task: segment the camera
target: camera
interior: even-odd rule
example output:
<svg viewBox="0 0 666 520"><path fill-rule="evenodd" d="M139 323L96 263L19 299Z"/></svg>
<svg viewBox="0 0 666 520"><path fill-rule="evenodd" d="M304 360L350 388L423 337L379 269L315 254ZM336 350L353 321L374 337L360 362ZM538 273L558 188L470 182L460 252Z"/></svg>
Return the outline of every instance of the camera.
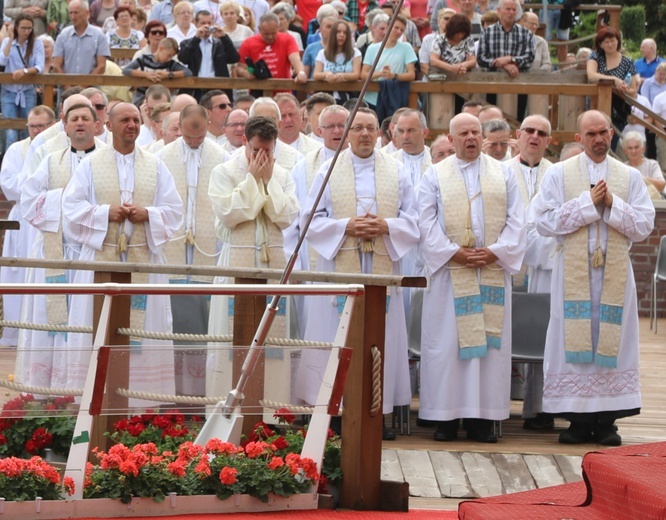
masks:
<svg viewBox="0 0 666 520"><path fill-rule="evenodd" d="M211 34L215 32L216 32L216 27L214 26L209 26L208 29L209 33L211 33Z"/></svg>

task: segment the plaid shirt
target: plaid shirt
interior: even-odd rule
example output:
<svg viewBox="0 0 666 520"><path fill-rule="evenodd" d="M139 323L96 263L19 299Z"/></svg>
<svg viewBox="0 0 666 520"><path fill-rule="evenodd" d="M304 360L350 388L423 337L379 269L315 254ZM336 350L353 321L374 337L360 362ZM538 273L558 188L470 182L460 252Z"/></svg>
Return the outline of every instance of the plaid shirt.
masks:
<svg viewBox="0 0 666 520"><path fill-rule="evenodd" d="M492 62L497 58L505 56L511 56L521 72L527 71L531 66L535 58L535 41L533 35L526 29L518 24L514 24L510 32L506 32L499 21L483 31L480 38L477 56L478 65L483 68L493 71L498 69L492 67Z"/></svg>
<svg viewBox="0 0 666 520"><path fill-rule="evenodd" d="M365 33L368 29L367 24L364 23L362 29L359 25L360 17L360 13L359 4L358 0L347 0L346 7L347 5L346 17L356 24L358 33ZM377 0L368 0L367 7L366 5L365 12L366 14L372 10L378 8L378 4ZM365 16L364 21L365 23Z"/></svg>

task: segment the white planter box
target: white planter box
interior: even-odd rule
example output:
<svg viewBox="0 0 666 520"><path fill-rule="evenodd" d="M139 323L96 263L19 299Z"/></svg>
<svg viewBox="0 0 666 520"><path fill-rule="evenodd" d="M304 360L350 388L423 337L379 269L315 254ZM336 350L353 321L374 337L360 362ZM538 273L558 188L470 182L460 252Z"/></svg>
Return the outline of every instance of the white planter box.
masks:
<svg viewBox="0 0 666 520"><path fill-rule="evenodd" d="M235 495L226 500L220 500L215 496L170 496L159 504L148 498L136 498L129 504L123 504L119 500L107 499L91 499L64 501L48 501L42 500L22 502L12 502L0 501L0 519L17 520L50 520L84 518L103 518L159 516L169 516L189 514L212 514L242 512L258 512L292 510L310 510L318 508L318 493L303 493L286 497L270 497L268 504L248 495Z"/></svg>

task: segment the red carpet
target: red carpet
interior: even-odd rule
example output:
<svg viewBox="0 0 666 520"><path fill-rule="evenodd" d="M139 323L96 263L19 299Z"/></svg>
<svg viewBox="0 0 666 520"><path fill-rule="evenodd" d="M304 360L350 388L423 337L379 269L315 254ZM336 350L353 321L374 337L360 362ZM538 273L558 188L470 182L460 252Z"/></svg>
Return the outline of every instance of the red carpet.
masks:
<svg viewBox="0 0 666 520"><path fill-rule="evenodd" d="M411 510L407 513L397 512L371 511L312 510L314 511L292 511L257 513L235 513L221 514L185 515L162 517L137 517L133 520L222 520L226 519L231 520L310 520L428 520L458 520L458 511L424 510ZM96 520L93 518L79 520Z"/></svg>

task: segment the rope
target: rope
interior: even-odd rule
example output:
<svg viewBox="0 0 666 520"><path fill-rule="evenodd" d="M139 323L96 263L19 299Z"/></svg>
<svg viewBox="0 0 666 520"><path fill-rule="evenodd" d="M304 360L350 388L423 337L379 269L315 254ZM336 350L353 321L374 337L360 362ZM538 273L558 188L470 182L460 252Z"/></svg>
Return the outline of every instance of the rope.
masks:
<svg viewBox="0 0 666 520"><path fill-rule="evenodd" d="M372 365L372 401L370 409L370 414L373 418L380 411L382 402L381 381L381 371L382 365L380 350L374 345L371 350L373 364Z"/></svg>
<svg viewBox="0 0 666 520"><path fill-rule="evenodd" d="M83 389L77 389L55 388L46 387L25 385L4 379L0 379L0 386L16 391L42 395L73 396L83 396Z"/></svg>
<svg viewBox="0 0 666 520"><path fill-rule="evenodd" d="M118 334L149 339L200 342L211 342L230 343L234 340L232 335L216 335L196 334L174 333L166 333L151 331L146 331L142 329L120 328L117 331ZM333 343L309 341L295 339L281 338L269 338L265 339L265 343L278 346L324 347L334 347Z"/></svg>
<svg viewBox="0 0 666 520"><path fill-rule="evenodd" d="M0 320L0 327L8 327L12 328L32 330L54 332L77 333L93 333L93 326L74 326L51 324L37 324L33 323L7 320Z"/></svg>
<svg viewBox="0 0 666 520"><path fill-rule="evenodd" d="M307 406L297 405L286 403L281 403L268 400L259 400L259 405L260 405L266 408L271 408L275 409L282 408L288 408L290 412L306 414L312 414L314 411L314 407Z"/></svg>

